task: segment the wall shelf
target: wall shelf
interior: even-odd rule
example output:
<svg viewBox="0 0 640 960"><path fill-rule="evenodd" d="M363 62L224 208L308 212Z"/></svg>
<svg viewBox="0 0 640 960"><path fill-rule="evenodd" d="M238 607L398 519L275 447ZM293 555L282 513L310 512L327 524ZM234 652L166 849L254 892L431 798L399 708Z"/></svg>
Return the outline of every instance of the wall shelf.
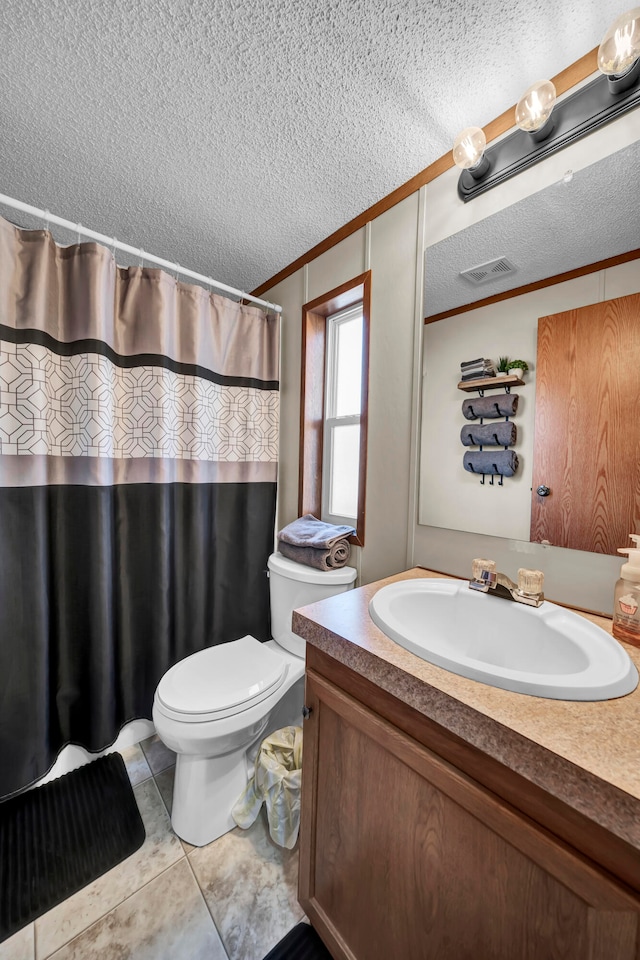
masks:
<svg viewBox="0 0 640 960"><path fill-rule="evenodd" d="M505 377L495 377L481 378L476 380L462 381L458 383L458 389L468 392L479 390L494 389L503 389L507 387L518 386L524 386L524 381L516 376L507 376Z"/></svg>

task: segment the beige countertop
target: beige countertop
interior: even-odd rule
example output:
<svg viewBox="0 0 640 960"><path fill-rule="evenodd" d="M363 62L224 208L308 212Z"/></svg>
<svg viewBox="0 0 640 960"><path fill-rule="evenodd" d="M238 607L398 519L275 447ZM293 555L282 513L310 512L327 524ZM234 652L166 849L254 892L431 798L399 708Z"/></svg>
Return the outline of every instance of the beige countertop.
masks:
<svg viewBox="0 0 640 960"><path fill-rule="evenodd" d="M293 630L312 644L436 722L640 849L640 687L626 697L601 702L583 702L551 700L510 692L452 674L413 655L388 638L369 618L368 603L378 589L397 580L444 576L418 567L294 611ZM582 614L610 633L611 620L593 615ZM640 671L640 650L624 643L624 647Z"/></svg>

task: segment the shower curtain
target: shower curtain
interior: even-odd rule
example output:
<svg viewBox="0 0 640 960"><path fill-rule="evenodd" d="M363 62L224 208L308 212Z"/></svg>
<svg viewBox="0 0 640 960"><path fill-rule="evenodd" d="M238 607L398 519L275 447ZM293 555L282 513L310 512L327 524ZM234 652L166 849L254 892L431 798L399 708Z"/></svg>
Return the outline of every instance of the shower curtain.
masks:
<svg viewBox="0 0 640 960"><path fill-rule="evenodd" d="M47 231L23 231L0 218L0 796L16 791L47 772L62 746L73 741L95 752L112 743L125 721L150 716L154 690L163 673L176 661L202 648L251 634L263 641L270 637L267 557L273 548L278 435L278 319L254 307L242 306L154 269L117 268L110 251L92 242L60 248Z"/></svg>

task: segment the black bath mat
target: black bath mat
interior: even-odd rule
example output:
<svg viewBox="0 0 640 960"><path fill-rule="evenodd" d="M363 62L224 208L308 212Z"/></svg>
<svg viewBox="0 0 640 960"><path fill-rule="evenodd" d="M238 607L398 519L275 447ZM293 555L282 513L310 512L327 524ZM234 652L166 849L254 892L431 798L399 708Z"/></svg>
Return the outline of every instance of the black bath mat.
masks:
<svg viewBox="0 0 640 960"><path fill-rule="evenodd" d="M55 780L0 803L0 942L116 865L140 847L145 839L145 832L122 757L117 752L97 759Z"/></svg>
<svg viewBox="0 0 640 960"><path fill-rule="evenodd" d="M264 960L332 960L331 954L327 950L315 929L305 922L300 922L268 953Z"/></svg>

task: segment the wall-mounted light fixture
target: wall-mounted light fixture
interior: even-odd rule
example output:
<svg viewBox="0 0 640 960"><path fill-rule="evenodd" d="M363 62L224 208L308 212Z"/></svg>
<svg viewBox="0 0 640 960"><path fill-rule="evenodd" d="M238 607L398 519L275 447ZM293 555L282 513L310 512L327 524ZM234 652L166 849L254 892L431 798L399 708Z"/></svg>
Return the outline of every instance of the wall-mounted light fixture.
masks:
<svg viewBox="0 0 640 960"><path fill-rule="evenodd" d="M554 84L546 79L533 84L523 95L514 111L517 131L485 150L486 139L482 130L476 127L467 128L456 139L453 152L454 161L462 171L458 183L458 194L465 202L516 175L541 160L590 133L640 104L640 6L624 14L613 23L603 38L598 54L598 66L602 74L557 104Z"/></svg>
<svg viewBox="0 0 640 960"><path fill-rule="evenodd" d="M454 142L453 151L454 162L460 168L468 171L471 177L476 180L482 177L489 169L489 165L484 154L486 143L486 137L483 130L478 127L468 127L459 134Z"/></svg>
<svg viewBox="0 0 640 960"><path fill-rule="evenodd" d="M526 91L516 106L515 117L516 126L530 135L531 139L535 142L539 142L549 137L555 126L552 114L556 101L556 90L554 84L548 80L543 80L535 83Z"/></svg>
<svg viewBox="0 0 640 960"><path fill-rule="evenodd" d="M618 93L631 88L637 81L640 76L640 7L622 15L611 25L601 43L598 53L598 69L607 76L609 87L612 93Z"/></svg>

